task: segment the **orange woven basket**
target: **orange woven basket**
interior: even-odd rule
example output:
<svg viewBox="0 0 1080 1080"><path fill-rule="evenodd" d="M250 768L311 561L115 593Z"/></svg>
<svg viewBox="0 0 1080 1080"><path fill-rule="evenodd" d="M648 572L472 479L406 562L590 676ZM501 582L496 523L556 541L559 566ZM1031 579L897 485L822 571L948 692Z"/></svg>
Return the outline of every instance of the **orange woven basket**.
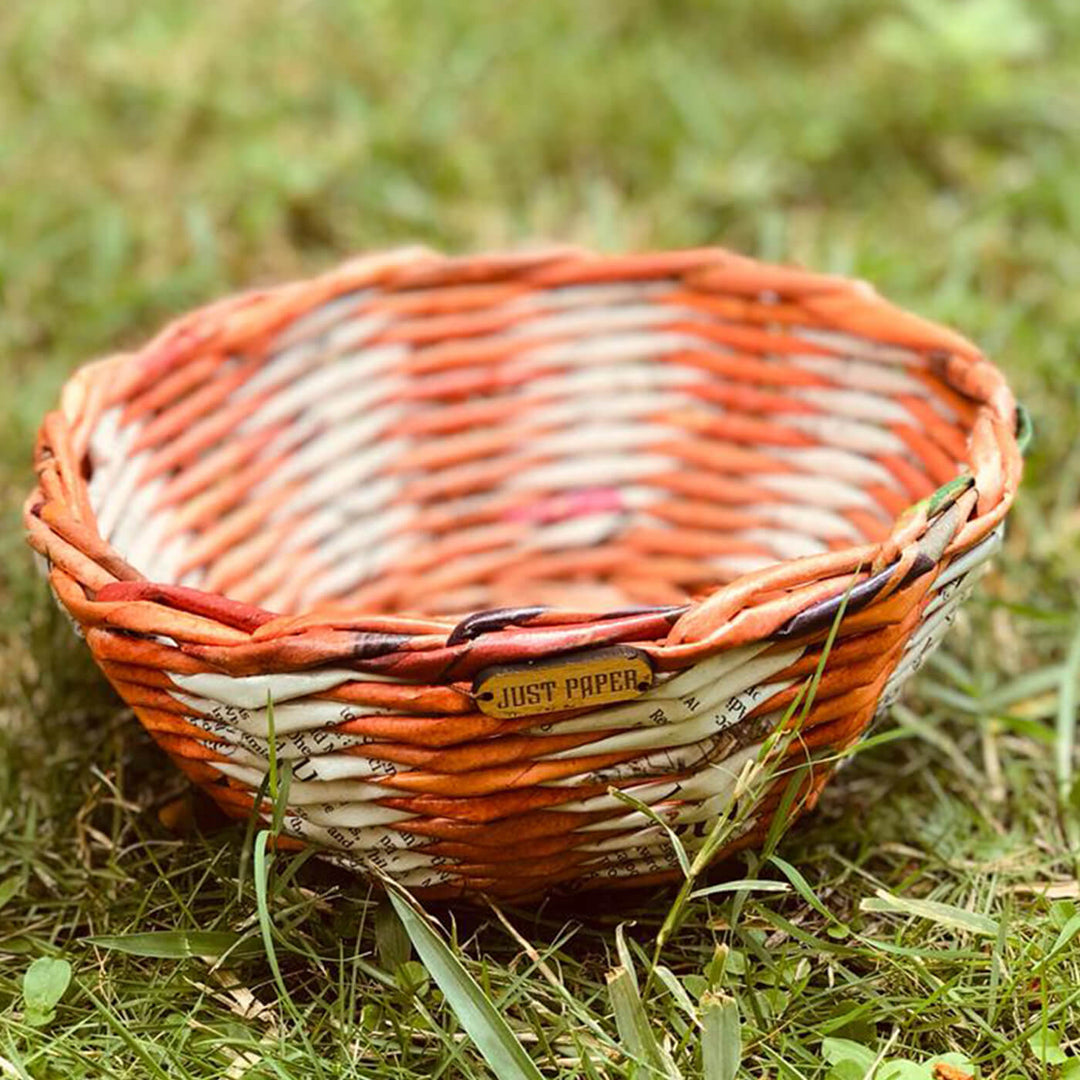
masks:
<svg viewBox="0 0 1080 1080"><path fill-rule="evenodd" d="M30 542L46 561L51 585L109 680L172 759L232 815L270 814L264 782L272 754L292 769L284 824L289 837L435 897L483 894L520 899L559 889L657 882L679 874L668 827L691 848L726 814L748 768L780 725L798 725L797 738L767 744L811 766L788 817L811 805L836 762L933 648L995 548L1021 475L1018 410L1001 374L965 339L887 304L864 284L760 263L716 249L615 257L565 250L451 259L420 249L358 259L316 279L231 298L184 317L139 351L83 367L42 425L36 451L38 485L24 508ZM764 787L723 850L760 840L780 800L783 777ZM791 710L819 663L829 631L837 633L809 708Z"/></svg>

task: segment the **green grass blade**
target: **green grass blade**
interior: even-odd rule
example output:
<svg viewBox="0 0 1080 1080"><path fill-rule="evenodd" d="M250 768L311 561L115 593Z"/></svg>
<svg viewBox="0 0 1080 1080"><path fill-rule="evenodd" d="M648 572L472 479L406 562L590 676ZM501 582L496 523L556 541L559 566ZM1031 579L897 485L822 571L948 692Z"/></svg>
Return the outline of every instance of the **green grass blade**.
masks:
<svg viewBox="0 0 1080 1080"><path fill-rule="evenodd" d="M13 876L1 882L0 883L0 908L3 908L12 897L19 891L21 884L17 877Z"/></svg>
<svg viewBox="0 0 1080 1080"><path fill-rule="evenodd" d="M777 855L771 855L770 861L779 868L802 899L821 915L833 922L837 921L831 912L817 896L813 891L806 879L798 869Z"/></svg>
<svg viewBox="0 0 1080 1080"><path fill-rule="evenodd" d="M1063 803L1068 801L1073 782L1078 703L1077 696L1077 684L1080 677L1080 626L1071 640L1060 683L1056 732L1055 761L1059 795Z"/></svg>
<svg viewBox="0 0 1080 1080"><path fill-rule="evenodd" d="M810 763L804 763L793 770L774 813L762 849L767 854L773 852L783 836L792 819L792 808L800 794L805 798L805 781L811 770Z"/></svg>
<svg viewBox="0 0 1080 1080"><path fill-rule="evenodd" d="M410 939L392 904L384 902L377 907L374 916L374 928L377 956L382 967L391 974L397 970L399 966L409 960L411 949Z"/></svg>
<svg viewBox="0 0 1080 1080"><path fill-rule="evenodd" d="M268 861L268 843L271 837L270 831L264 829L258 833L255 840L254 859L254 878L259 928L265 950L265 954L279 992L283 1000L289 1000L289 995L280 971L273 934L272 919L269 908L268 883L269 866Z"/></svg>
<svg viewBox="0 0 1080 1080"><path fill-rule="evenodd" d="M625 969L635 993L639 994L639 987L634 962L626 938L626 923L621 923L616 927L615 936L616 952L621 966Z"/></svg>
<svg viewBox="0 0 1080 1080"><path fill-rule="evenodd" d="M877 890L875 898L865 898L860 903L860 910L867 912L879 912L908 915L930 920L940 925L977 934L996 937L999 931L999 924L990 917L941 902L895 896L883 890Z"/></svg>
<svg viewBox="0 0 1080 1080"><path fill-rule="evenodd" d="M703 1080L735 1080L742 1056L741 1045L741 1024L737 1002L730 997L707 994L702 998L701 1007L702 1034L701 1039Z"/></svg>
<svg viewBox="0 0 1080 1080"><path fill-rule="evenodd" d="M95 994L93 988L87 985L81 985L81 990L99 1013L104 1016L110 1029L126 1046L138 1063L142 1075L156 1077L160 1080L175 1080L149 1053L146 1044L135 1037L130 1030L130 1025L112 1009L108 1002Z"/></svg>
<svg viewBox="0 0 1080 1080"><path fill-rule="evenodd" d="M499 1080L541 1080L541 1074L504 1019L477 983L421 913L395 891L391 889L389 897L417 953L438 986L463 1027Z"/></svg>
<svg viewBox="0 0 1080 1080"><path fill-rule="evenodd" d="M744 891L755 892L785 893L791 891L791 886L785 883L766 879L752 879L748 878L718 883L695 891L691 894L691 899L699 898L723 893Z"/></svg>
<svg viewBox="0 0 1080 1080"><path fill-rule="evenodd" d="M269 874L272 857L267 850L272 836L270 830L262 829L255 837L253 864L258 923L263 946L279 997L280 1004L294 1020L300 1039L310 1054L315 1074L322 1077L324 1071L320 1061L313 1051L305 1020L293 1000L281 970L274 938L274 930L269 898Z"/></svg>
<svg viewBox="0 0 1080 1080"><path fill-rule="evenodd" d="M1061 930L1046 958L1048 960L1056 956L1080 933L1080 912L1072 916Z"/></svg>
<svg viewBox="0 0 1080 1080"><path fill-rule="evenodd" d="M252 863L256 833L262 823L261 808L268 795L269 773L265 773L259 787L255 793L251 808L247 816L244 841L242 845L237 877L236 894L238 900L242 897Z"/></svg>
<svg viewBox="0 0 1080 1080"><path fill-rule="evenodd" d="M607 988L620 1040L631 1058L647 1068L650 1076L657 1075L676 1080L682 1077L674 1063L658 1043L642 1002L634 976L628 968L619 966L607 974Z"/></svg>
<svg viewBox="0 0 1080 1080"><path fill-rule="evenodd" d="M229 956L232 960L260 955L262 949L258 940L251 935L230 931L193 931L159 931L117 935L103 935L87 938L87 943L105 949L139 957L174 959Z"/></svg>
<svg viewBox="0 0 1080 1080"><path fill-rule="evenodd" d="M608 789L608 794L645 815L656 824L663 828L670 842L684 877L689 878L692 872L690 859L685 847L681 840L670 824L659 815L653 807L637 799L628 793L611 785Z"/></svg>
<svg viewBox="0 0 1080 1080"><path fill-rule="evenodd" d="M657 980L668 992L679 1009L692 1021L697 1023L698 1017L693 1001L673 971L663 965L658 965L655 970L655 976Z"/></svg>

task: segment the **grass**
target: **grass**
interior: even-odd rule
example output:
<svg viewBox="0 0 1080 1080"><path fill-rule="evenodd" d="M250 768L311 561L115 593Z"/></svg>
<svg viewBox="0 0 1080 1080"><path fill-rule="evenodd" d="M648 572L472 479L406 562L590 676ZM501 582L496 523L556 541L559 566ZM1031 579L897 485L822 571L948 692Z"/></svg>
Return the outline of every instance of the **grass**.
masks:
<svg viewBox="0 0 1080 1080"><path fill-rule="evenodd" d="M491 1077L476 1045L480 988L545 1077L731 1076L900 1080L927 1075L936 1054L990 1078L1080 1076L1080 789L1073 781L1080 646L1080 360L1080 31L1071 0L729 0L551 0L547 3L237 0L227 4L8 0L0 16L0 488L0 1077ZM1000 567L917 687L830 787L817 814L766 859L748 859L734 873L768 883L691 899L653 968L650 951L675 894L586 899L527 911L435 911L450 943L437 986L393 911L359 883L315 863L260 856L242 827L171 834L156 814L184 786L103 684L33 573L18 521L33 433L64 377L80 360L137 343L166 318L227 290L313 271L356 249L418 240L454 251L552 238L610 249L712 242L867 277L897 301L961 327L999 360L1038 421L1038 440Z"/></svg>

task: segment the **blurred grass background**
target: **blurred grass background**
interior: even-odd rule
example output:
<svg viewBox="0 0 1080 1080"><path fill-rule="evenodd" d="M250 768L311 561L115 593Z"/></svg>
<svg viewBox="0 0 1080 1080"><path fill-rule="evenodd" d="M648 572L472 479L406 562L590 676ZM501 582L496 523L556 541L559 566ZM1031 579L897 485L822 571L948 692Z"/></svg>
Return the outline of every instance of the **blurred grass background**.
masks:
<svg viewBox="0 0 1080 1080"><path fill-rule="evenodd" d="M370 957L364 894L332 880L282 894L307 953L291 957L298 996L337 1019L310 1021L313 1045L290 1035L286 1020L244 1021L182 965L116 957L83 944L90 933L246 923L251 897L236 880L242 834L177 843L147 811L176 778L103 687L33 576L18 520L35 426L76 363L139 343L166 319L226 291L314 272L355 251L419 240L453 252L558 239L609 250L720 243L759 256L867 277L892 299L963 329L1000 363L1035 416L1038 439L1002 566L948 653L922 679L914 708L900 713L902 740L864 753L830 792L816 821L784 846L844 921L874 886L929 895L1000 915L1005 926L992 961L968 942L948 947L917 921L878 927L885 939L941 952L942 969L851 945L841 961L814 910L784 914L808 929L783 939L814 974L785 1005L744 1004L746 1062L753 1075L815 1076L823 1071L822 1024L852 1014L831 1028L873 1046L892 1037L894 1053L962 1050L994 1076L1065 1068L1033 1034L1039 1016L1067 1042L1080 961L1052 944L1076 913L1075 803L1070 780L1080 553L1080 304L1080 22L1074 0L561 0L513 5L487 0L232 0L214 5L187 0L10 0L0 8L0 736L0 880L16 882L0 914L0 1053L17 1075L97 1075L149 1075L169 1061L184 1075L212 1076L250 1050L250 1076L301 1074L320 1060L335 1075L412 1075L484 1075L436 998L419 1011L409 986L363 1020L324 998L337 985L386 989L371 972L325 957L342 937ZM582 1016L548 1000L534 970L514 976L515 945L481 922L468 963L477 958L554 1075L586 1075L550 1047L578 1031ZM28 957L63 949L81 971L51 1034L22 1020L19 983ZM609 1028L601 986L611 923L602 912L558 958L580 1009ZM717 941L749 950L716 907L697 911L668 963L683 977L700 979ZM779 984L755 984L756 957L737 976L749 1002ZM553 951L566 917L526 924ZM269 1001L265 970L256 965L241 985ZM646 929L664 914L663 898L633 910ZM601 1075L631 1075L604 1051ZM1049 949L1035 985L1022 976ZM1048 885L1058 900L1031 898Z"/></svg>

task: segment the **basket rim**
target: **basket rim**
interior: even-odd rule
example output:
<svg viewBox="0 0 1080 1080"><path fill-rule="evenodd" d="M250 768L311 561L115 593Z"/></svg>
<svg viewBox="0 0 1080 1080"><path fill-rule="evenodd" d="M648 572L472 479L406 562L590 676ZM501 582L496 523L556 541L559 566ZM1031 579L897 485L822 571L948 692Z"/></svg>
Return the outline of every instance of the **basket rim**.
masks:
<svg viewBox="0 0 1080 1080"><path fill-rule="evenodd" d="M120 632L167 639L211 667L233 675L299 671L326 664L346 664L361 673L396 672L406 681L450 681L469 677L482 667L619 642L635 642L661 670L685 667L723 649L817 633L842 596L852 594L858 606L918 587L918 580L995 532L1014 501L1022 470L1022 445L1031 426L997 367L961 335L899 308L860 281L763 262L716 247L630 255L602 255L566 248L447 257L423 248L406 248L357 258L316 277L230 296L194 310L168 325L141 349L84 365L64 384L59 408L44 417L34 451L38 481L23 507L29 543L46 560L51 587L70 616L88 633ZM297 316L345 293L374 288L383 298L428 288L465 288L510 281L530 290L612 281L641 281L681 274L699 288L796 301L827 330L920 354L977 409L967 444L967 472L899 515L887 539L790 560L739 576L700 600L681 606L599 612L537 607L489 610L460 619L372 614L324 607L308 614L282 615L213 592L145 579L99 533L82 464L90 434L102 412L203 350L223 354L247 348L283 329Z"/></svg>

